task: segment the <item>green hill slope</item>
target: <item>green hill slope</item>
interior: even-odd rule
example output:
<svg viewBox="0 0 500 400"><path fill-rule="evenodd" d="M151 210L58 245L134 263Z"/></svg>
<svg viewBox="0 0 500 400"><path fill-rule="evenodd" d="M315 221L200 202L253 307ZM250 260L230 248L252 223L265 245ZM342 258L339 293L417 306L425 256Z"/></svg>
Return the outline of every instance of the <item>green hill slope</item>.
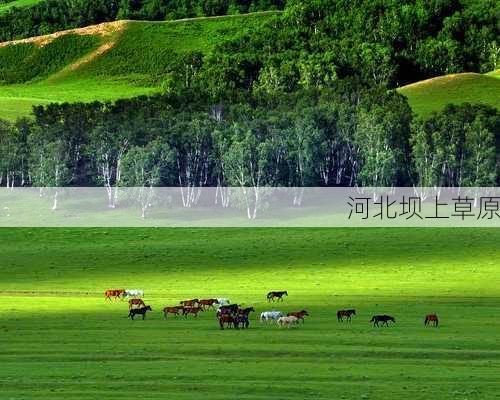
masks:
<svg viewBox="0 0 500 400"><path fill-rule="evenodd" d="M419 116L428 116L431 112L441 110L446 104L479 103L492 106L500 109L500 76L498 70L491 73L483 75L474 73L453 74L426 80L405 86L397 90L407 97L411 107Z"/></svg>
<svg viewBox="0 0 500 400"><path fill-rule="evenodd" d="M245 29L251 29L264 22L272 13L256 13L247 15L192 19L166 22L118 21L14 42L0 43L0 118L12 119L29 114L33 105L55 102L96 101L113 100L166 90L176 82L172 70L192 54L206 54L218 43Z"/></svg>
<svg viewBox="0 0 500 400"><path fill-rule="evenodd" d="M19 8L32 6L44 0L13 0L4 3L0 3L0 14L6 12L12 8L15 7Z"/></svg>

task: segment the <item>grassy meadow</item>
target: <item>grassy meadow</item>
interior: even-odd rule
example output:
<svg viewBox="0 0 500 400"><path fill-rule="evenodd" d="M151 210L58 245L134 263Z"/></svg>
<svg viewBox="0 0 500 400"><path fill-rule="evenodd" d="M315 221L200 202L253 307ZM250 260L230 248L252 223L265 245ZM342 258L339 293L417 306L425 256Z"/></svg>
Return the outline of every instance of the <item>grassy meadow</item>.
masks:
<svg viewBox="0 0 500 400"><path fill-rule="evenodd" d="M174 64L191 52L207 53L218 43L242 30L254 28L275 12L264 12L244 15L200 18L163 22L121 21L80 29L66 34L37 38L30 42L17 42L0 48L0 118L12 120L30 114L33 105L47 104L51 102L76 102L109 101L169 90L172 80L171 71Z"/></svg>
<svg viewBox="0 0 500 400"><path fill-rule="evenodd" d="M492 73L486 74L467 73L447 75L422 81L402 87L398 91L408 98L409 103L413 111L420 116L426 117L432 112L442 110L446 104L452 104L475 103L488 105L500 109L500 81L498 71L493 71Z"/></svg>
<svg viewBox="0 0 500 400"><path fill-rule="evenodd" d="M0 294L4 303L0 316L0 399L101 399L105 398L246 399L388 399L500 399L500 346L499 231L492 229L0 229ZM163 320L161 308L192 297L228 297L239 304L256 307L249 330L219 330L212 310L197 318ZM145 320L127 320L127 303L120 301L107 302L102 298L105 288L144 288L146 301L154 310ZM257 313L272 309L291 311L306 308L311 315L302 326L288 330L257 322ZM374 328L367 322L375 312L394 315L397 323L389 328ZM358 311L351 325L336 322L335 310L353 307ZM269 305L264 297L269 290L286 290L290 293L283 303ZM423 317L433 311L442 319L439 329L423 327Z"/></svg>

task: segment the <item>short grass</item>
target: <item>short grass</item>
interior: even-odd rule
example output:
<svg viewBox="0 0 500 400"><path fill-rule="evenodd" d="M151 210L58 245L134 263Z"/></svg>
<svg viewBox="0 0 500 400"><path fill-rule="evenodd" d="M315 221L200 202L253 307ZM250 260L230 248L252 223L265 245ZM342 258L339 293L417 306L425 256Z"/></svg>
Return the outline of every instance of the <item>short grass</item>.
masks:
<svg viewBox="0 0 500 400"><path fill-rule="evenodd" d="M20 8L32 6L43 1L44 0L13 0L8 2L2 3L0 3L0 14L1 14L8 11L9 10L14 7Z"/></svg>
<svg viewBox="0 0 500 400"><path fill-rule="evenodd" d="M450 75L435 78L408 85L399 89L400 93L407 97L410 105L416 114L420 116L425 117L431 113L443 109L445 105L450 104L477 103L488 105L500 109L500 79L498 79L498 70L488 74L480 75L482 74L469 73Z"/></svg>
<svg viewBox="0 0 500 400"><path fill-rule="evenodd" d="M50 229L0 229L0 277L3 306L0 310L0 399L101 399L105 398L184 399L306 399L499 399L500 347L499 230L486 229ZM186 298L224 296L245 305L253 305L259 312L273 308L285 311L307 308L311 314L304 325L291 330L261 325L253 314L249 331L219 330L212 311L198 318L162 320L160 308ZM154 310L144 322L127 320L125 302L104 302L102 291L117 287L141 288L146 291L145 300ZM372 328L368 322L373 313L388 313L396 316L397 324L389 328ZM351 325L336 323L335 310L353 306L359 311ZM264 294L272 290L288 289L289 295L282 304L267 304ZM437 311L443 324L439 329L423 327L423 316Z"/></svg>
<svg viewBox="0 0 500 400"><path fill-rule="evenodd" d="M119 31L101 38L101 45L110 45L102 54L94 48L81 55L80 59L72 59L62 66L58 59L47 64L60 66L57 71L53 71L49 76L44 72L32 77L30 81L20 83L0 85L0 118L13 119L29 115L32 106L52 102L100 101L113 100L168 90L169 72L180 58L192 51L207 53L217 44L242 30L251 29L275 13L270 11L252 14L162 22L129 21L123 24ZM20 59L4 70L16 71L15 64L24 64L24 59ZM82 34L81 43L88 42ZM65 40L63 36L53 42ZM0 55L7 50L0 48ZM0 62L0 78L3 73ZM27 46L22 43L14 46Z"/></svg>

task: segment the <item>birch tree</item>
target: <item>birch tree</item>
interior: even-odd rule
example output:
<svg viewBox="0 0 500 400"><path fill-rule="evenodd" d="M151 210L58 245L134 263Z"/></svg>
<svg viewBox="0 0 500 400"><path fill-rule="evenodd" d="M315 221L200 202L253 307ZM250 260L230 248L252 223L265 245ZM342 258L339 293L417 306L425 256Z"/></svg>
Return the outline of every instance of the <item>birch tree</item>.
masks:
<svg viewBox="0 0 500 400"><path fill-rule="evenodd" d="M97 182L105 188L108 200L108 208L116 208L118 204L118 196L122 175L122 162L127 150L129 147L129 139L118 130L110 129L100 126L95 129L91 135L91 143L89 147L89 155L93 162L97 173Z"/></svg>
<svg viewBox="0 0 500 400"><path fill-rule="evenodd" d="M392 147L391 144L392 127L387 125L371 110L369 111L361 111L358 117L358 123L355 135L355 140L358 147L361 160L361 166L358 177L358 182L361 186L382 187L389 187L395 184L397 176L397 165L398 157L396 153L398 149Z"/></svg>
<svg viewBox="0 0 500 400"><path fill-rule="evenodd" d="M474 194L475 204L480 193L477 188L484 187L496 186L496 158L495 137L493 133L484 127L479 118L476 118L472 124L468 124L465 128L465 166L465 172L463 180L465 186L474 187L477 189Z"/></svg>
<svg viewBox="0 0 500 400"><path fill-rule="evenodd" d="M229 205L229 193L228 182L226 174L227 173L226 158L224 155L228 153L231 143L231 139L230 130L224 126L220 126L212 131L212 149L213 153L212 158L213 175L216 180L215 204L220 204L223 208L227 208Z"/></svg>
<svg viewBox="0 0 500 400"><path fill-rule="evenodd" d="M184 207L191 207L197 204L201 194L202 189L207 183L209 175L209 168L211 145L211 132L213 128L213 124L207 119L196 118L187 123L177 127L177 131L173 140L172 147L176 162L178 181L181 190L182 202Z"/></svg>
<svg viewBox="0 0 500 400"><path fill-rule="evenodd" d="M135 146L131 148L124 157L122 162L123 166L122 176L123 183L129 187L132 187L134 200L138 203L141 209L141 217L145 219L147 211L154 205L155 193L154 187L160 184L163 170L171 165L173 157L171 151L167 145L159 141L153 141L143 147L141 146Z"/></svg>
<svg viewBox="0 0 500 400"><path fill-rule="evenodd" d="M263 167L264 162L262 142L256 133L250 127L237 124L235 124L230 128L233 138L232 142L227 151L223 156L227 180L232 185L240 187L246 207L248 219L255 219L261 203L261 187L265 178Z"/></svg>
<svg viewBox="0 0 500 400"><path fill-rule="evenodd" d="M52 211L58 210L58 198L62 187L67 186L71 178L71 174L67 164L67 158L66 147L62 140L57 140L49 143L37 143L33 150L30 164L31 168L32 180L34 185L40 187L40 195L43 195L43 188L52 188L53 198L53 202Z"/></svg>
<svg viewBox="0 0 500 400"><path fill-rule="evenodd" d="M22 182L21 176L23 170L22 166L21 153L21 144L19 141L14 127L8 123L0 120L0 186L4 186L8 188L14 188L16 182L17 180L21 186Z"/></svg>

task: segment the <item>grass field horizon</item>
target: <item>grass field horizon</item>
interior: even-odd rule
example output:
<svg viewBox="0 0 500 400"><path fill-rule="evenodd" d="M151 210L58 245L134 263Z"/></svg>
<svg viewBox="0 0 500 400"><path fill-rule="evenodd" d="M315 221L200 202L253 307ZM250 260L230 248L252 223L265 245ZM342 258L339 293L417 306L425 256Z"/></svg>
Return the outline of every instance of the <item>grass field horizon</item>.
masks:
<svg viewBox="0 0 500 400"><path fill-rule="evenodd" d="M407 398L416 399L499 399L500 337L498 274L500 232L490 229L26 229L0 229L1 278L4 306L0 311L0 339L9 345L0 348L0 384L3 396L10 399L143 398L196 399L202 394L208 399L262 399L266 398L365 399ZM255 308L249 330L220 330L212 310L197 318L163 320L161 308L192 297L229 297L232 301ZM153 311L146 320L129 321L126 301L105 302L103 293L107 288L144 288L146 304L152 305ZM299 328L282 329L257 323L258 313L275 308L285 312L306 308L311 314ZM397 323L389 328L373 328L368 321L377 312L395 315ZM346 307L358 310L351 325L336 322L335 311ZM268 303L264 297L269 290L289 290L283 303ZM439 328L424 328L423 316L435 311L441 319Z"/></svg>

